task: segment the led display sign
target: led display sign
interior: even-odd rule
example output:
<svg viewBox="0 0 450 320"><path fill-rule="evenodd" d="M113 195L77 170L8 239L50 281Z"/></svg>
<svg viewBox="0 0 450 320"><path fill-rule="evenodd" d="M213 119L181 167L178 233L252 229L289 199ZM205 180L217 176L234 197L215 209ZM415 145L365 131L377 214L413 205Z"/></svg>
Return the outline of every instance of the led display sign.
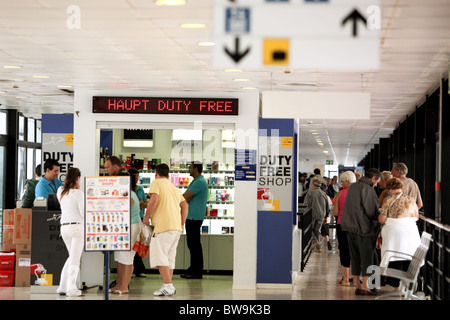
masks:
<svg viewBox="0 0 450 320"><path fill-rule="evenodd" d="M221 98L166 98L144 97L93 97L93 113L117 113L140 114L187 114L198 115L202 114L209 115L238 115L238 99Z"/></svg>

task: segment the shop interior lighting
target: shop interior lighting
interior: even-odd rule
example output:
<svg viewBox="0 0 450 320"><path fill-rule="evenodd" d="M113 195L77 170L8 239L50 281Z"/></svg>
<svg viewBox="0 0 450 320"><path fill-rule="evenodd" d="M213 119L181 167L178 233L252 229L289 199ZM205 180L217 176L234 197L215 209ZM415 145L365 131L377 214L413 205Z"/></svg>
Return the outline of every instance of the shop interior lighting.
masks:
<svg viewBox="0 0 450 320"><path fill-rule="evenodd" d="M242 87L243 90L255 90L258 88L254 87Z"/></svg>
<svg viewBox="0 0 450 320"><path fill-rule="evenodd" d="M153 147L153 141L151 140L124 140L123 142L123 146L126 147L147 148L149 148Z"/></svg>
<svg viewBox="0 0 450 320"><path fill-rule="evenodd" d="M195 141L202 140L203 136L202 134L202 130L182 129L174 129L172 133L172 141L184 141L182 140Z"/></svg>
<svg viewBox="0 0 450 320"><path fill-rule="evenodd" d="M241 72L244 70L240 69L226 69L223 71L228 72Z"/></svg>
<svg viewBox="0 0 450 320"><path fill-rule="evenodd" d="M250 81L250 79L242 78L236 78L232 80L238 82L243 82Z"/></svg>
<svg viewBox="0 0 450 320"><path fill-rule="evenodd" d="M4 66L3 67L3 68L8 69L21 69L22 67L23 66L8 65Z"/></svg>
<svg viewBox="0 0 450 320"><path fill-rule="evenodd" d="M50 76L44 75L34 75L33 78L43 79L47 79L51 77Z"/></svg>

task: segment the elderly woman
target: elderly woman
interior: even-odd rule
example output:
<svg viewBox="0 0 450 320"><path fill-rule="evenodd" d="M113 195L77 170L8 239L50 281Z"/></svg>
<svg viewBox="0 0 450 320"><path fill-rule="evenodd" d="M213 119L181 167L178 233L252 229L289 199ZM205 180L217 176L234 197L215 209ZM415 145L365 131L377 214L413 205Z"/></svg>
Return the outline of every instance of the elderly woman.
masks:
<svg viewBox="0 0 450 320"><path fill-rule="evenodd" d="M341 225L341 219L346 197L348 189L352 183L356 183L356 177L354 173L350 171L344 171L340 177L340 181L342 188L337 194L334 199L333 214L335 218L336 222L336 233L338 241L338 245L340 258L340 262L343 270L343 277L339 284L341 286L350 286L350 256L346 232L342 230Z"/></svg>
<svg viewBox="0 0 450 320"><path fill-rule="evenodd" d="M388 194L389 190L386 187L386 182L393 177L390 171L383 171L381 174L381 179L379 183L379 187L384 190L380 193L379 200L379 207L381 207L383 203L384 200Z"/></svg>
<svg viewBox="0 0 450 320"><path fill-rule="evenodd" d="M418 208L415 202L411 197L404 195L402 191L403 184L399 178L391 178L386 183L386 187L389 191L389 195L385 199L381 208L378 220L383 225L381 233L383 239L381 249L381 255L384 259L387 250L408 254L403 256L395 253L396 257L391 259L389 266L398 269L406 271L409 265L410 256L414 254L421 241L416 221L418 220ZM386 282L395 288L399 286L399 279L387 278Z"/></svg>

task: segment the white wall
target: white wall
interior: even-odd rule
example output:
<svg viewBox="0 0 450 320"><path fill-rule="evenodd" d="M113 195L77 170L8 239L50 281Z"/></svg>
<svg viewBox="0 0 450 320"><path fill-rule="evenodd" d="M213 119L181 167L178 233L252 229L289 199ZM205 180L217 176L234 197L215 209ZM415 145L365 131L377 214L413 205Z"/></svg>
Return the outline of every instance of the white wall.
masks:
<svg viewBox="0 0 450 320"><path fill-rule="evenodd" d="M257 138L259 99L259 93L205 92L144 92L124 90L100 90L75 90L74 109L74 166L79 168L83 176L93 176L98 175L99 152L99 132L98 127L109 128L150 128L154 129L163 128L194 128L194 122L201 120L204 126L220 128L222 124L234 125L240 134L236 136L236 143L240 148L257 149ZM150 115L106 114L92 113L92 96L97 96L172 97L235 98L239 98L239 116ZM235 217L234 250L234 264L233 289L256 289L256 261L257 217L256 194L257 186L256 181L235 181Z"/></svg>

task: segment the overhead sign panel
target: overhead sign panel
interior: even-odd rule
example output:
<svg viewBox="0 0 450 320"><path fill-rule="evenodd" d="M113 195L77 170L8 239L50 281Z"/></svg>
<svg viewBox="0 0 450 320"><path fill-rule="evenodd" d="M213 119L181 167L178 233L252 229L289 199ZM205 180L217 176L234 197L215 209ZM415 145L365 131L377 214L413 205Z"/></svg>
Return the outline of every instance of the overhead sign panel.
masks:
<svg viewBox="0 0 450 320"><path fill-rule="evenodd" d="M124 113L147 114L172 114L195 115L203 114L206 115L238 115L238 99L230 98L185 98L179 97L175 98L159 97L103 97L95 96L93 99L93 113Z"/></svg>
<svg viewBox="0 0 450 320"><path fill-rule="evenodd" d="M214 66L222 68L238 67L250 70L276 66L288 66L292 68L345 71L357 71L376 70L379 66L379 54L381 19L380 0L351 0L317 1L297 0L286 1L276 0L215 0L214 15ZM268 49L270 41L275 39L286 41L281 50Z"/></svg>

